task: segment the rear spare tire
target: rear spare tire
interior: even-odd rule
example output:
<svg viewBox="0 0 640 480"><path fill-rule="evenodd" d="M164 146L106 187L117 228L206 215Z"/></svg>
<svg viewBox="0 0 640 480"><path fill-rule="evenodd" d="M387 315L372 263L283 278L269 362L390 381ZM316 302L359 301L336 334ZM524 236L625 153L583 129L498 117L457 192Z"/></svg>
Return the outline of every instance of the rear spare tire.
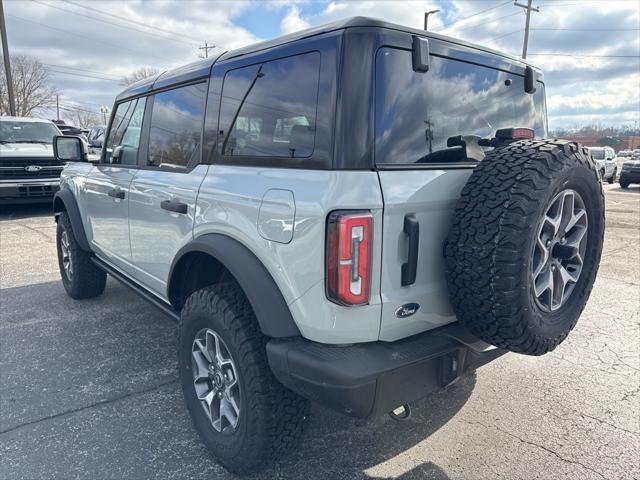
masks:
<svg viewBox="0 0 640 480"><path fill-rule="evenodd" d="M552 350L565 339L576 323L587 301L598 270L604 234L604 199L598 171L587 150L578 144L560 140L524 140L491 151L476 168L463 189L445 245L446 276L452 305L459 320L478 337L498 347L531 355L541 355Z"/></svg>

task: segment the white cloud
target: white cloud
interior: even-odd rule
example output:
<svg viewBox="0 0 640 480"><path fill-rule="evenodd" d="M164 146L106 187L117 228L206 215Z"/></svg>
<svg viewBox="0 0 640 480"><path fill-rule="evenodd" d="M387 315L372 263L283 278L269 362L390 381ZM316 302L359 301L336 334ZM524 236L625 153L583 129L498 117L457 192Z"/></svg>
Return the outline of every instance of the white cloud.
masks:
<svg viewBox="0 0 640 480"><path fill-rule="evenodd" d="M290 7L287 13L284 17L281 22L281 33L286 34L291 33L308 28L310 25L301 16L300 10L298 6L295 5Z"/></svg>
<svg viewBox="0 0 640 480"><path fill-rule="evenodd" d="M286 33L352 16L367 16L422 29L423 11L437 9L441 11L429 18L430 31L439 32L516 55L520 55L525 17L521 10L504 0L417 0L413 1L337 0L272 0L265 2L255 0L193 1L168 0L160 2L114 0L61 2L46 0L22 1L8 0L4 3L11 52L38 56L44 63L52 65L52 78L66 100L89 105L111 104L115 95L122 89L118 79L143 65L166 69L194 61L204 40L229 50L261 39L255 33L242 26L244 16L265 14L271 31ZM540 0L540 12L531 14L530 60L545 70L551 127L595 115L616 123L638 115L638 73L640 69L640 3L632 0L582 1L584 6L566 5L575 2ZM151 27L100 14L91 9L101 10ZM624 58L597 58L584 55L632 55ZM567 53L575 56L541 56L534 53ZM64 70L64 66L81 70Z"/></svg>

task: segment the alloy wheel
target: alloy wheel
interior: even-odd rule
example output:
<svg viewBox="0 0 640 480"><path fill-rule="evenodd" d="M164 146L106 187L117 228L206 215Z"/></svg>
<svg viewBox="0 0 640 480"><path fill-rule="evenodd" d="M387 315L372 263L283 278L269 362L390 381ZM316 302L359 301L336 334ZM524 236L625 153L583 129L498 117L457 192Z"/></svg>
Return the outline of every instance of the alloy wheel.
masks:
<svg viewBox="0 0 640 480"><path fill-rule="evenodd" d="M573 291L582 271L587 240L588 220L584 203L580 195L574 190L566 189L554 197L550 203L538 227L536 241L531 262L533 293L537 303L544 311L556 311L566 303Z"/></svg>
<svg viewBox="0 0 640 480"><path fill-rule="evenodd" d="M206 328L199 331L192 344L192 366L193 378L196 395L215 430L222 433L232 433L237 428L240 415L240 386L238 382L238 371L227 347L221 336L211 329Z"/></svg>

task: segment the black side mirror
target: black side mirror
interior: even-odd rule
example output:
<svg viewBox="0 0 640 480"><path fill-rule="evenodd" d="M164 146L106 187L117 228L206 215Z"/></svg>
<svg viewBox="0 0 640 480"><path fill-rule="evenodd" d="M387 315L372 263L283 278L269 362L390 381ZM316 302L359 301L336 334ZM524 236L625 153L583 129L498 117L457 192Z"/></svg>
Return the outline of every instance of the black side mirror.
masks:
<svg viewBox="0 0 640 480"><path fill-rule="evenodd" d="M84 162L88 161L88 150L86 141L81 136L75 136L55 135L53 141L53 145L54 155L57 160L65 162Z"/></svg>

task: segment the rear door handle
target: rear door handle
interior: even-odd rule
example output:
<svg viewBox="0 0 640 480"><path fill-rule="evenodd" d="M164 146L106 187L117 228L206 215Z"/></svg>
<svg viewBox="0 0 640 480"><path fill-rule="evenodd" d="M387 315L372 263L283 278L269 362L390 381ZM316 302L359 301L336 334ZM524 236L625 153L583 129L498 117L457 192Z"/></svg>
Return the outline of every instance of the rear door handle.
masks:
<svg viewBox="0 0 640 480"><path fill-rule="evenodd" d="M188 210L188 206L186 203L178 202L170 200L163 200L160 205L162 209L173 212L182 214L186 214Z"/></svg>
<svg viewBox="0 0 640 480"><path fill-rule="evenodd" d="M408 237L409 241L407 262L401 265L401 285L404 286L412 285L416 279L418 257L419 245L419 223L415 215L416 214L407 214L404 218L404 232Z"/></svg>
<svg viewBox="0 0 640 480"><path fill-rule="evenodd" d="M122 190L118 188L113 188L115 189L112 189L107 192L109 196L115 198L120 199L124 199L125 197L125 191Z"/></svg>

